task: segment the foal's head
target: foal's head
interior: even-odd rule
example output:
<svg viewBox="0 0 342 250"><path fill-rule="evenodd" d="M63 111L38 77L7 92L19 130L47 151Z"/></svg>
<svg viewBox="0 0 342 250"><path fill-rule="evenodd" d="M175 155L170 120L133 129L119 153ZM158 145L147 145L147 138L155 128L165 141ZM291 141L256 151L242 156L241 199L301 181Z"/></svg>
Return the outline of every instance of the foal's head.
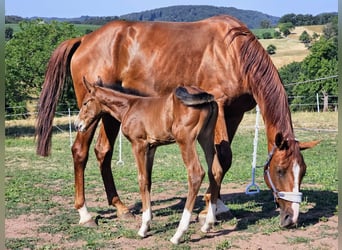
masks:
<svg viewBox="0 0 342 250"><path fill-rule="evenodd" d="M302 199L302 194L300 191L300 185L306 171L306 165L300 151L313 147L320 141L315 141L303 143L299 142L294 138L284 138L282 134L278 133L275 138L275 142L272 149L269 154L269 157L264 167L264 178L267 185L273 192L275 201L280 208L280 224L284 227L290 227L298 223L297 222L299 213L299 205Z"/></svg>
<svg viewBox="0 0 342 250"><path fill-rule="evenodd" d="M82 106L77 117L75 121L75 126L78 131L83 132L87 130L90 125L91 125L99 119L102 114L102 109L101 104L98 99L97 99L95 94L97 89L96 86L103 86L103 84L101 79L99 76L97 81L93 84L89 83L83 76L83 83L87 90L88 91L83 100L82 105Z"/></svg>

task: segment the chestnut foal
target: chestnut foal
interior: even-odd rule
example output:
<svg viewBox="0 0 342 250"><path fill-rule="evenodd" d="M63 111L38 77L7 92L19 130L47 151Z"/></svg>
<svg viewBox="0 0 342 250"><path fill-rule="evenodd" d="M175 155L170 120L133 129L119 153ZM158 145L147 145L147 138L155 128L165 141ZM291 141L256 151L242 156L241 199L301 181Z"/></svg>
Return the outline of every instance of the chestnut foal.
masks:
<svg viewBox="0 0 342 250"><path fill-rule="evenodd" d="M217 158L214 147L214 133L218 112L218 107L213 96L196 87L178 87L172 93L162 97L143 97L120 92L104 87L100 76L95 84L90 84L83 76L83 81L88 92L83 100L83 104L74 125L80 132L85 131L106 112L121 122L122 132L131 143L133 152L138 169L138 176L140 192L142 199L142 223L138 233L142 237L146 236L152 219L151 200L150 196L152 167L155 153L158 146L173 143L177 143L180 148L182 156L188 175L188 193L183 213L177 231L171 239L171 243L178 244L183 234L188 228L196 197L205 174L200 162L196 149L196 139L203 149L208 167L211 195L209 207L205 222L201 229L202 232L208 232L217 219L215 215L218 190L221 180L217 171L222 169Z"/></svg>

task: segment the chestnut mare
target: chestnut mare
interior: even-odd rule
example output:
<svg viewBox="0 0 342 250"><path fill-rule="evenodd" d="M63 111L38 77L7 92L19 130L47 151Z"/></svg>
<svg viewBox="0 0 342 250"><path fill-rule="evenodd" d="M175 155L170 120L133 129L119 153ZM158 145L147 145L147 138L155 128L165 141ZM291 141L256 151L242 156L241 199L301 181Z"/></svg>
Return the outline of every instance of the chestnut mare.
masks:
<svg viewBox="0 0 342 250"><path fill-rule="evenodd" d="M215 179L211 168L221 169L215 153L214 140L214 133L218 112L218 108L213 96L194 87L179 87L169 94L161 97L143 97L126 94L103 87L100 77L94 86L84 79L85 88L90 92L85 95L81 109L75 123L77 130L83 132L104 114L109 114L121 122L122 132L131 143L137 166L140 192L142 200L142 223L138 234L142 237L146 237L152 218L151 201L150 194L152 181L151 177L155 152L158 146L173 143L178 143L188 175L188 193L182 217L177 230L170 242L178 244L181 237L188 228L191 215L199 189L205 174L200 162L196 149L196 139L203 149L208 166L211 194L210 209L207 214L206 220L202 228L202 232L208 232L216 220L215 212L218 189L221 179Z"/></svg>
<svg viewBox="0 0 342 250"><path fill-rule="evenodd" d="M245 112L254 108L258 104L264 120L270 156L265 168L265 181L272 190L280 207L280 224L285 227L296 224L299 215L300 187L306 168L300 149L316 146L316 141L304 143L298 142L295 137L286 93L276 68L267 53L250 30L241 22L231 16L217 16L200 21L187 23L114 21L85 36L64 41L53 53L48 64L44 83L40 98L36 130L37 140L37 154L47 156L50 152L53 120L54 112L66 78L70 71L78 104L80 108L87 91L82 82L83 75L91 82L96 82L96 76L100 75L104 82L109 82L137 90L149 96L162 96L172 92L178 84L197 86L214 96L218 104L219 113L215 129L215 146L222 169L216 173L221 182L232 163L231 143ZM121 202L116 189L111 169L111 161L114 143L120 127L120 122L106 114L103 118L95 149L109 204L116 206L118 216L129 215L129 209ZM85 133L78 133L72 148L75 176L75 208L79 210L81 224L91 220L86 207L84 189L84 173L88 157L89 148L96 126L95 122ZM222 201L218 200L216 215L227 210ZM284 199L284 192L297 199ZM204 198L209 201L210 187Z"/></svg>

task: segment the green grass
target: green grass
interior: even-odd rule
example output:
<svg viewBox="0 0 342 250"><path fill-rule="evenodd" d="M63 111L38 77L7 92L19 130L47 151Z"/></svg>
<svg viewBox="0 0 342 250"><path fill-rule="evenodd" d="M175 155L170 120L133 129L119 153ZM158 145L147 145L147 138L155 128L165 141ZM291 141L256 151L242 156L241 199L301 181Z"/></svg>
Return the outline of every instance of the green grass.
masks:
<svg viewBox="0 0 342 250"><path fill-rule="evenodd" d="M32 137L5 137L5 203L6 219L15 219L24 215L34 215L38 234L57 235L59 240L51 241L33 237L6 238L7 249L20 249L25 248L54 249L59 248L90 249L112 247L120 247L120 238L129 239L135 244L139 244L140 240L136 233L138 222L129 222L116 219L114 208L108 207L97 162L92 148L85 176L87 201L90 212L98 217L99 228L94 229L77 226L78 214L73 206L74 198L74 181L72 160L68 135L59 133L53 135L53 144L52 155L46 159L35 155L35 145ZM192 235L199 234L199 223L190 224L189 232L183 237L184 244L177 247L169 245L168 241L174 233L179 221L187 192L187 177L178 148L175 144L157 148L152 180L152 193L153 207L162 206L153 210L154 218L150 233L160 248L191 249L194 243L190 240ZM296 130L296 137L303 140L321 139L321 143L313 149L302 152L308 168L303 183L303 195L304 201L301 205L299 228L312 226L319 222L327 223L337 210L337 133L317 131ZM256 233L267 235L280 232L278 214L274 209L271 193L263 182L263 168L258 168L256 172L256 180L261 189L260 194L251 197L239 192L234 195L223 194L223 198L230 208L234 216L232 220L222 222L214 228L218 231L233 227L235 231L250 235ZM244 124L239 129L232 145L233 155L232 167L225 177L222 185L229 185L233 188L243 188L250 182L254 129L243 128ZM123 166L116 165L118 150L116 146L112 163L117 188L123 201L127 204L135 207L135 213L139 214L140 200L136 169L130 146L127 140L123 139ZM260 128L257 165L262 165L267 157L265 133ZM236 236L228 239L221 238L207 248L225 249L234 248L238 240ZM308 235L307 237L289 238L287 242L291 245L306 244L315 239ZM320 122L314 115L308 114L303 122L315 121L317 127L324 128L324 121ZM198 199L193 213L198 213L203 207L203 202ZM200 191L200 196L206 191L208 181L206 177ZM294 114L294 123L305 114ZM254 116L251 114L249 125L254 125ZM154 199L161 195L165 195L165 199ZM326 124L331 128L331 118ZM201 160L205 168L204 159L201 153ZM166 196L171 193L174 198ZM199 238L206 236L200 234Z"/></svg>
<svg viewBox="0 0 342 250"><path fill-rule="evenodd" d="M252 30L253 34L257 37L262 38L264 33L269 32L272 36L273 38L274 36L274 34L276 30L273 28L263 29L259 28L261 29L254 29Z"/></svg>

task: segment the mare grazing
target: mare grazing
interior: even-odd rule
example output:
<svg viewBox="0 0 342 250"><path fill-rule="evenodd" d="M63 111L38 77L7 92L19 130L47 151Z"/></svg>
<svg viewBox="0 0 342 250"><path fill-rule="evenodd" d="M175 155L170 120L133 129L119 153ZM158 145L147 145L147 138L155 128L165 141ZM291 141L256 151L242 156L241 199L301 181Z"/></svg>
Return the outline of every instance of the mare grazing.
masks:
<svg viewBox="0 0 342 250"><path fill-rule="evenodd" d="M178 244L181 237L188 228L191 215L200 186L205 173L200 163L196 148L196 139L203 149L208 167L208 174L212 193L209 207L212 208L207 212L206 220L201 230L206 233L216 221L215 210L219 183L222 179L215 179L212 172L212 168L221 168L215 153L214 142L214 130L218 113L218 108L213 96L195 87L179 87L166 96L158 97L144 97L126 94L103 87L100 77L94 86L84 79L84 83L88 91L83 100L83 104L76 120L75 125L78 131L84 132L104 114L109 114L121 122L122 132L130 142L137 166L140 192L142 200L142 223L138 234L142 237L146 236L152 217L150 192L152 183L151 176L155 152L158 146L173 143L178 143L188 175L188 193L182 217L177 230L171 240L173 244Z"/></svg>
<svg viewBox="0 0 342 250"><path fill-rule="evenodd" d="M272 189L280 209L280 225L286 228L297 223L299 213L300 187L307 166L299 150L315 146L317 142L300 142L295 139L287 97L285 90L276 68L268 55L252 32L241 22L233 17L222 15L195 22L151 22L115 21L108 23L90 34L64 41L53 53L48 64L44 83L40 97L36 129L37 141L37 154L46 156L50 153L53 117L66 77L71 73L78 106L81 107L87 91L82 82L83 75L91 82L95 82L98 75L106 82L137 90L149 96L162 96L171 93L181 82L185 87L194 84L214 96L218 104L218 117L215 129L215 146L222 169L214 170L218 179L222 180L232 163L231 143L245 112L254 108L258 104L265 123L267 138L267 147L271 157L265 169L265 182ZM109 205L115 206L119 217L130 214L126 205L122 203L116 189L111 169L111 161L114 143L120 127L120 122L109 115L104 115L95 149ZM97 124L93 123L84 133L78 132L72 149L75 177L75 207L79 212L81 224L90 224L94 222L87 210L84 191L84 173L88 157L89 149ZM228 210L219 199L216 214ZM284 199L284 191L290 196L298 197L295 199ZM211 191L209 186L205 197L208 202ZM199 215L205 215L205 211Z"/></svg>

